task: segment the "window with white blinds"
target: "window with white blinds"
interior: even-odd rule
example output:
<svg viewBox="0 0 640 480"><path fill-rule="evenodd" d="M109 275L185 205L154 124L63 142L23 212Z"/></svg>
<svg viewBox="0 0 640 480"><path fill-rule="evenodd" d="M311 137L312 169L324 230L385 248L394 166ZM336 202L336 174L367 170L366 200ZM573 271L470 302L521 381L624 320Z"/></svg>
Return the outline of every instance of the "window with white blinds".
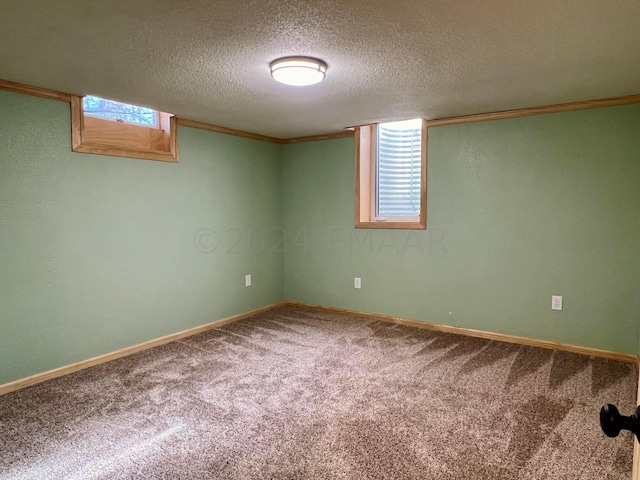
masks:
<svg viewBox="0 0 640 480"><path fill-rule="evenodd" d="M358 127L356 138L356 228L381 228L426 229L426 148L427 126L423 118L403 121L375 124Z"/></svg>
<svg viewBox="0 0 640 480"><path fill-rule="evenodd" d="M376 192L376 217L416 217L420 215L421 153L421 140L422 122L420 118L407 121L384 123L378 125L377 132Z"/></svg>

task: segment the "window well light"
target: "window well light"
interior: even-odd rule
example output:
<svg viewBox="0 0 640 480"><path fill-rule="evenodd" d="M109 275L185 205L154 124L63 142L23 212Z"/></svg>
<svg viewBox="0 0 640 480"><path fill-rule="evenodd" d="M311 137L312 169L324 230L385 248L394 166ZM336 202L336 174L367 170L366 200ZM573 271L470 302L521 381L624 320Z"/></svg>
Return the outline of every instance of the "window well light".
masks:
<svg viewBox="0 0 640 480"><path fill-rule="evenodd" d="M284 84L296 86L305 86L315 84L321 82L326 76L327 65L322 61L314 58L306 57L285 57L273 61L270 65L271 76L277 81Z"/></svg>

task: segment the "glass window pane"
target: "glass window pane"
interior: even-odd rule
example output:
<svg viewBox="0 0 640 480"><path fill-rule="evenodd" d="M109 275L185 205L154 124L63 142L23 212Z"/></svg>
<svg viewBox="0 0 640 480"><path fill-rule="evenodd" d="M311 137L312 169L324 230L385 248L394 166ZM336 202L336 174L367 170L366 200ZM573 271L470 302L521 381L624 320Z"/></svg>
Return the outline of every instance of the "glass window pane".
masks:
<svg viewBox="0 0 640 480"><path fill-rule="evenodd" d="M416 217L420 215L421 152L421 144L422 122L420 118L406 121L383 123L378 125L377 145L376 180L376 217Z"/></svg>
<svg viewBox="0 0 640 480"><path fill-rule="evenodd" d="M83 109L85 114L104 118L153 127L158 127L158 112L152 109L114 101L93 96L85 96L83 99Z"/></svg>

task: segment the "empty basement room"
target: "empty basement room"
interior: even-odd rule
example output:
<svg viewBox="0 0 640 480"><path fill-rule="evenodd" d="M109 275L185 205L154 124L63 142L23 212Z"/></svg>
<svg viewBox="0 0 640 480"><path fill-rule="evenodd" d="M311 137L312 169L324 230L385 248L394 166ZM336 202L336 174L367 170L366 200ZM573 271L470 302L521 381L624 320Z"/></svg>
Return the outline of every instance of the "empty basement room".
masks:
<svg viewBox="0 0 640 480"><path fill-rule="evenodd" d="M640 2L617 0L503 2L285 0L254 2L150 0L106 2L3 0L0 18L0 479L38 479L640 479L637 408L640 335Z"/></svg>

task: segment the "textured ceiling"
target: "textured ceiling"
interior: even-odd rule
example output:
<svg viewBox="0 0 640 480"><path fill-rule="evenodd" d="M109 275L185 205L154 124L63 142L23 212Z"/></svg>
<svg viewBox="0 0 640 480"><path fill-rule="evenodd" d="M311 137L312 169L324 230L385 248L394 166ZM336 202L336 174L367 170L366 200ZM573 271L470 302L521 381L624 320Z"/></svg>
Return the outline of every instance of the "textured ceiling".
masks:
<svg viewBox="0 0 640 480"><path fill-rule="evenodd" d="M189 119L281 138L304 136L339 131L346 126L418 116L430 119L640 93L640 0L372 0L366 1L302 0L121 0L99 1L75 0L0 0L0 79L82 95L92 94L153 107ZM273 59L289 55L307 55L322 58L330 66L326 81L311 87L290 87L278 84L269 76L268 65Z"/></svg>

